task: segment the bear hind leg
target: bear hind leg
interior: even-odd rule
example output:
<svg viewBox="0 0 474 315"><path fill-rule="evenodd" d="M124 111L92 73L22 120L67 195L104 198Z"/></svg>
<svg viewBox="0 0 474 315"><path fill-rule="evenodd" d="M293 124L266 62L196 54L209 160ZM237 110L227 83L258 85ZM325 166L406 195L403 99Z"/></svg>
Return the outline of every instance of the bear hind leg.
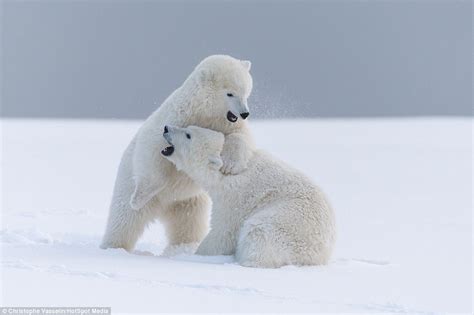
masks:
<svg viewBox="0 0 474 315"><path fill-rule="evenodd" d="M176 202L169 206L164 212L160 219L164 225L168 239L168 247L164 250L164 255L171 255L182 252L189 253L194 253L196 249L209 231L209 216L211 205L211 201L206 193L201 193L200 195Z"/></svg>
<svg viewBox="0 0 474 315"><path fill-rule="evenodd" d="M267 268L277 268L289 263L289 261L273 238L275 235L271 224L258 224L246 223L241 231L235 255L237 262L241 265L246 267Z"/></svg>
<svg viewBox="0 0 474 315"><path fill-rule="evenodd" d="M134 249L136 243L145 230L146 226L154 220L154 216L149 212L144 209L140 211L136 211L131 208L127 202L124 207L112 208L109 214L105 235L100 246L102 249L113 248L123 248L130 252Z"/></svg>

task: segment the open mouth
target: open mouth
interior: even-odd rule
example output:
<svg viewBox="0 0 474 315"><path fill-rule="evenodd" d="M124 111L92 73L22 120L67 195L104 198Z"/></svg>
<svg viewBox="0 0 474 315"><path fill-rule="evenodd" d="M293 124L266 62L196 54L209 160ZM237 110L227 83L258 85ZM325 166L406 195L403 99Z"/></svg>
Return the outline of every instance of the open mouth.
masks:
<svg viewBox="0 0 474 315"><path fill-rule="evenodd" d="M227 118L230 122L235 123L238 119L238 117L234 115L231 111L228 111L227 114Z"/></svg>
<svg viewBox="0 0 474 315"><path fill-rule="evenodd" d="M174 147L175 146L171 145L165 148L161 151L161 154L165 156L170 156L174 151Z"/></svg>
<svg viewBox="0 0 474 315"><path fill-rule="evenodd" d="M171 142L171 138L168 132L168 130L167 126L165 126L165 130L163 134L163 136L168 143L170 145L166 147L161 151L161 154L165 156L169 156L173 154L174 150L174 147L172 143Z"/></svg>

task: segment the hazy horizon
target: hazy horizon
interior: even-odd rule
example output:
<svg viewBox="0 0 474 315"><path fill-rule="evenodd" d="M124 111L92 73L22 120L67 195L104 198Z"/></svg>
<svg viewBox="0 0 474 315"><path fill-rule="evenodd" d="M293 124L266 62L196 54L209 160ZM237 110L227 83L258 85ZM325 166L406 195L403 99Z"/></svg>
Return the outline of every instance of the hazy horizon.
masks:
<svg viewBox="0 0 474 315"><path fill-rule="evenodd" d="M223 53L251 61L255 87L249 102L253 118L321 117L468 116L472 116L472 5L470 1L402 1L312 1L248 1L244 2L210 1L63 2L23 2L3 1L2 6L2 117L91 118L114 118L143 119L158 107L171 92L181 84L199 61L210 54Z"/></svg>

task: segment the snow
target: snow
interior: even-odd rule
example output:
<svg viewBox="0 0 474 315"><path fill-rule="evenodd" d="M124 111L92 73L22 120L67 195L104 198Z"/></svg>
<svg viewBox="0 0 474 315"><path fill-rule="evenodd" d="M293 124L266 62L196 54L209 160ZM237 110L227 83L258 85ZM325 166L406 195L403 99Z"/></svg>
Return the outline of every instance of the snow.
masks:
<svg viewBox="0 0 474 315"><path fill-rule="evenodd" d="M121 153L141 123L136 121L17 120L2 119L2 227L0 232L2 277L1 306L112 306L112 313L167 312L305 312L471 313L472 309L472 119L466 118L418 119L253 121L252 125L258 145L305 172L326 191L336 211L338 232L337 246L331 263L327 266L303 267L290 266L279 269L254 269L238 266L230 256L205 257L195 256L159 257L166 243L160 223L152 224L140 241L135 255L121 250L102 250L98 247L104 228L116 170Z"/></svg>

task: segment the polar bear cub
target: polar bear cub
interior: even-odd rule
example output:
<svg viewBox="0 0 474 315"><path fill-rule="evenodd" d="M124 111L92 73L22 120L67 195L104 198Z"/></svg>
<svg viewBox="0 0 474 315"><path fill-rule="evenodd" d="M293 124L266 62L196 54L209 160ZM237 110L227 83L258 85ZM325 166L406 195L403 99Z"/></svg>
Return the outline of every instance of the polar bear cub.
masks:
<svg viewBox="0 0 474 315"><path fill-rule="evenodd" d="M200 62L187 78L142 125L123 154L117 175L106 230L101 244L101 248L123 248L131 252L147 225L157 219L164 224L171 252L175 247L196 248L208 232L210 201L208 195L185 174L176 170L175 166L163 157L159 152L168 145L161 135L166 122L179 126L195 125L220 131L226 136L222 157L224 162L221 172L228 174L236 174L244 169L252 152L253 141L246 119L249 114L247 100L252 90L253 82L250 74L251 62L246 60L241 60L225 55L212 55Z"/></svg>
<svg viewBox="0 0 474 315"><path fill-rule="evenodd" d="M184 128L165 126L163 136L170 145L161 152L166 158L176 165L177 169L184 172L209 193L213 203L211 219L211 230L199 247L196 253L202 255L234 255L241 266L275 268L285 265L315 265L326 264L330 257L335 240L335 217L332 209L322 192L303 174L260 150L255 150L248 163L247 169L236 175L224 175L219 170L222 165L221 154L225 139L222 133L194 126Z"/></svg>

